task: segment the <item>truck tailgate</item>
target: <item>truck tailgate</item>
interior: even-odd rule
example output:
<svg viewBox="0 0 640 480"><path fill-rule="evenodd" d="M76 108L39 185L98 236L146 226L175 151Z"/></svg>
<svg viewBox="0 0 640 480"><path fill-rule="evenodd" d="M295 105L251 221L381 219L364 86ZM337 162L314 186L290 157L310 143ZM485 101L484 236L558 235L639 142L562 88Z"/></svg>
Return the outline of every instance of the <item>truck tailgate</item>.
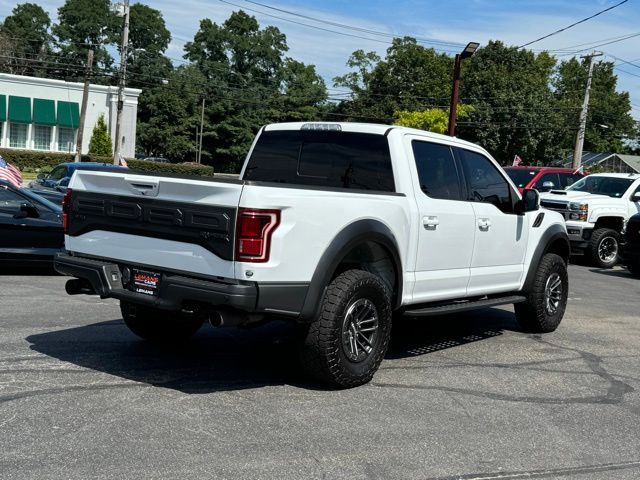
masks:
<svg viewBox="0 0 640 480"><path fill-rule="evenodd" d="M66 249L77 254L108 258L127 263L229 278L234 276L233 259L236 212L243 186L242 182L233 180L205 180L97 171L79 171L74 176L69 186L72 190L68 233L65 238Z"/></svg>

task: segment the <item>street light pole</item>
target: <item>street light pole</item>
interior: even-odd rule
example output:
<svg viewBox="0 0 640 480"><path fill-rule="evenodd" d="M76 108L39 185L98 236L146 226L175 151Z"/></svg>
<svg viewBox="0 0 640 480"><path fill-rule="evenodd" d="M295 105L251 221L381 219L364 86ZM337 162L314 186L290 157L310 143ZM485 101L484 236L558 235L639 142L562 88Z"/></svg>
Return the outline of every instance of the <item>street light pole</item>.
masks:
<svg viewBox="0 0 640 480"><path fill-rule="evenodd" d="M459 98L459 91L460 73L461 61L472 56L480 44L476 42L469 42L465 48L460 54L456 54L454 62L453 81L452 92L449 112L448 133L449 136L455 136L457 116L457 106Z"/></svg>
<svg viewBox="0 0 640 480"><path fill-rule="evenodd" d="M125 0L123 8L124 24L122 36L121 51L121 61L118 88L117 114L116 119L114 149L113 164L118 165L121 154L122 140L120 131L121 129L124 101L124 90L126 82L126 69L128 49L129 23L129 0Z"/></svg>

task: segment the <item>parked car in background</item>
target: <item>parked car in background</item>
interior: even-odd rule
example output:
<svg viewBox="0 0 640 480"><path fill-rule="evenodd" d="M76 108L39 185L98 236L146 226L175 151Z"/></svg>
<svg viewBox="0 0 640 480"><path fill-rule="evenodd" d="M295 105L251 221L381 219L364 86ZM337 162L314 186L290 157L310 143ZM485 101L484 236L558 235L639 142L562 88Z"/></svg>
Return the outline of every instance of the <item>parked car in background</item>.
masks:
<svg viewBox="0 0 640 480"><path fill-rule="evenodd" d="M564 189L585 176L585 174L577 172L569 168L546 167L526 166L518 166L516 167L506 167L505 170L520 192L521 193L526 189L534 188L540 192L547 192L553 189Z"/></svg>
<svg viewBox="0 0 640 480"><path fill-rule="evenodd" d="M630 218L627 224L625 234L624 257L625 263L629 271L636 277L640 278L640 212Z"/></svg>
<svg viewBox="0 0 640 480"><path fill-rule="evenodd" d="M26 262L31 263L51 263L55 253L62 251L64 247L64 240L61 207L25 188L18 189L6 181L0 180L0 263L13 263L22 265Z"/></svg>
<svg viewBox="0 0 640 480"><path fill-rule="evenodd" d="M554 190L541 194L541 207L560 212L564 215L573 253L584 253L592 265L602 268L611 268L618 262L620 254L620 239L630 217L640 212L640 174L603 173L590 175L576 182L565 190Z"/></svg>
<svg viewBox="0 0 640 480"><path fill-rule="evenodd" d="M32 190L37 194L57 204L61 204L63 198L70 180L73 174L77 170L98 170L121 171L127 171L126 167L119 166L105 163L89 162L70 162L60 164L53 168L49 174L41 174L34 180L29 183L28 188Z"/></svg>

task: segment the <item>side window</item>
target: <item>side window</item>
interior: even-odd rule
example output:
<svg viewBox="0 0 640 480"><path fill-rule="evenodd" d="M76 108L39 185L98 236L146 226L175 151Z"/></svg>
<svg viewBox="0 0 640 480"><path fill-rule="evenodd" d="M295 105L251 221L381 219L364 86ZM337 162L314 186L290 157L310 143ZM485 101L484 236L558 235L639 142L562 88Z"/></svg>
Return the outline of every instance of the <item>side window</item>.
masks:
<svg viewBox="0 0 640 480"><path fill-rule="evenodd" d="M447 146L428 142L413 140L412 146L421 188L424 193L428 196L435 199L458 200L463 200L460 187L459 176L455 160L451 148Z"/></svg>
<svg viewBox="0 0 640 480"><path fill-rule="evenodd" d="M0 213L5 213L14 214L18 212L21 204L26 203L26 200L20 195L5 187L0 187Z"/></svg>
<svg viewBox="0 0 640 480"><path fill-rule="evenodd" d="M560 174L562 187L565 188L572 185L583 177L583 176L579 175L569 174Z"/></svg>
<svg viewBox="0 0 640 480"><path fill-rule="evenodd" d="M53 180L57 181L65 177L67 169L65 166L59 166L61 167L57 167L52 170L47 178L49 180Z"/></svg>
<svg viewBox="0 0 640 480"><path fill-rule="evenodd" d="M541 192L549 191L552 189L560 189L560 181L557 173L546 173L541 176L536 182L533 187L534 188ZM546 182L549 186L544 186Z"/></svg>
<svg viewBox="0 0 640 480"><path fill-rule="evenodd" d="M494 205L504 213L513 213L513 207L511 199L511 191L508 183L489 159L480 154L462 149L458 149L461 155L464 172L469 188L469 201L489 203Z"/></svg>

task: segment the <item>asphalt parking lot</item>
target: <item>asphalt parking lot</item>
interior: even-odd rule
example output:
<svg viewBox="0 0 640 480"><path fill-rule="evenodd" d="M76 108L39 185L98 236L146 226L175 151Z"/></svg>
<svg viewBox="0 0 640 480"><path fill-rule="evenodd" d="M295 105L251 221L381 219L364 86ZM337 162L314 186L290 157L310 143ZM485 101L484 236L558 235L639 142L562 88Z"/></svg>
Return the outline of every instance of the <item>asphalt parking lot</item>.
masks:
<svg viewBox="0 0 640 480"><path fill-rule="evenodd" d="M563 322L556 333L539 336L519 332L510 307L436 318L395 322L391 348L372 384L347 391L328 391L306 382L294 366L290 329L281 323L250 330L202 328L192 342L171 348L152 346L138 340L124 327L116 301L65 294L63 276L0 274L0 475L1 479L202 478L499 479L542 478L603 479L640 479L640 282L622 270L600 271L582 266L570 266L570 304Z"/></svg>

